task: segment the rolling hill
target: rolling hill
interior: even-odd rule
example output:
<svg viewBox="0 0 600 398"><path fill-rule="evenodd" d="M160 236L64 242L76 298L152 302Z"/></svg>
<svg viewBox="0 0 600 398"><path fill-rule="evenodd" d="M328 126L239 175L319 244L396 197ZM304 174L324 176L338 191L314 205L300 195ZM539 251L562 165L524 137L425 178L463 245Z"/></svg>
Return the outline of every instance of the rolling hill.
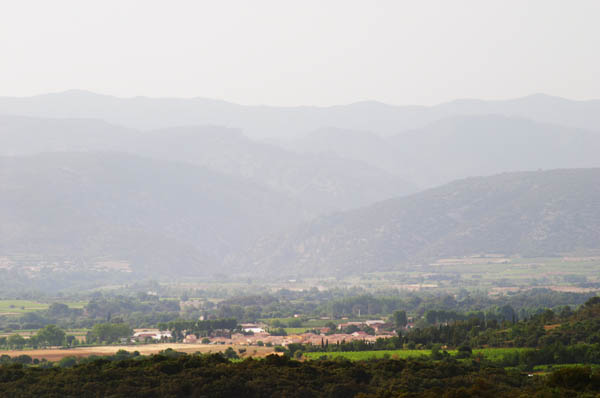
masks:
<svg viewBox="0 0 600 398"><path fill-rule="evenodd" d="M64 270L85 270L114 267L151 275L208 275L219 271L223 258L254 240L267 231L273 232L298 223L302 218L302 211L287 197L245 180L220 174L197 166L144 158L127 154L103 152L71 152L0 158L0 263L37 272L42 267Z"/></svg>
<svg viewBox="0 0 600 398"><path fill-rule="evenodd" d="M549 171L506 173L489 177L468 178L402 198L384 201L364 208L323 217L303 225L285 234L265 238L237 257L234 265L244 270L257 269L269 275L334 275L393 270L399 264L424 263L441 258L496 253L507 255L546 256L568 252L600 249L600 169L568 169Z"/></svg>

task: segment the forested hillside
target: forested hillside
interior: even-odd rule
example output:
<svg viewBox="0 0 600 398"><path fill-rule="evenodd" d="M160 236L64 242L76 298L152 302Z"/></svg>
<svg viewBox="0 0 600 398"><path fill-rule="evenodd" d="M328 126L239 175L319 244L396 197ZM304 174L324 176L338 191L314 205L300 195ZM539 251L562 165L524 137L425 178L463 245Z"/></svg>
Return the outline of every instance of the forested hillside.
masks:
<svg viewBox="0 0 600 398"><path fill-rule="evenodd" d="M223 257L249 243L266 231L275 231L298 222L303 217L302 210L289 198L247 181L213 172L194 165L153 160L125 154L124 153L57 153L0 159L0 247L7 266L30 267L33 275L44 268L59 270L105 269L112 272L125 271L150 272L155 275L206 275L218 271Z"/></svg>
<svg viewBox="0 0 600 398"><path fill-rule="evenodd" d="M239 261L249 258L248 267L257 267L265 272L277 272L287 274L341 274L391 270L398 264L421 263L445 257L496 254L530 256L546 256L581 250L599 250L600 244L600 169L575 169L537 172L508 173L489 177L469 178L406 197L386 201L364 208L321 218L306 224L286 234L264 239L249 251L239 257Z"/></svg>
<svg viewBox="0 0 600 398"><path fill-rule="evenodd" d="M558 370L546 378L532 378L514 371L510 372L498 367L482 365L476 362L404 360L385 359L361 362L339 361L314 361L302 362L272 355L263 360L247 360L239 362L230 362L221 355L188 356L171 351L148 358L140 357L115 361L100 359L70 368L33 369L15 365L0 366L0 388L13 396L35 396L87 397L98 396L125 397L139 396L246 397L438 397L496 397L501 398L531 396L591 397L598 393L600 386L599 374L585 367Z"/></svg>

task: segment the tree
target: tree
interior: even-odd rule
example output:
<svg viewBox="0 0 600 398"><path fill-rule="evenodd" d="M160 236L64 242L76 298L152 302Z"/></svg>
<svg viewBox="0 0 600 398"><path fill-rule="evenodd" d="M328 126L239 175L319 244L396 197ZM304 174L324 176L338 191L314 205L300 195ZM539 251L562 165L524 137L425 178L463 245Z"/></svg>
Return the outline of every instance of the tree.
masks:
<svg viewBox="0 0 600 398"><path fill-rule="evenodd" d="M406 311L402 310L395 310L392 317L395 326L398 328L402 328L406 326L408 322L407 319Z"/></svg>
<svg viewBox="0 0 600 398"><path fill-rule="evenodd" d="M273 319L275 320L271 321L271 326L275 328L281 328L286 326L281 320L277 319Z"/></svg>
<svg viewBox="0 0 600 398"><path fill-rule="evenodd" d="M228 347L224 352L224 356L228 359L239 359L239 357L238 355L232 347Z"/></svg>
<svg viewBox="0 0 600 398"><path fill-rule="evenodd" d="M25 345L26 341L21 335L17 334L8 337L7 342L9 347L12 348L20 349L21 348Z"/></svg>
<svg viewBox="0 0 600 398"><path fill-rule="evenodd" d="M73 335L68 335L65 340L67 345L73 345L77 344L77 340L75 336Z"/></svg>
<svg viewBox="0 0 600 398"><path fill-rule="evenodd" d="M287 332L283 328L279 328L277 329L273 329L269 330L270 334L274 336L287 336Z"/></svg>
<svg viewBox="0 0 600 398"><path fill-rule="evenodd" d="M431 358L435 360L438 360L443 358L443 354L440 352L441 346L438 344L434 344L431 349Z"/></svg>
<svg viewBox="0 0 600 398"><path fill-rule="evenodd" d="M12 362L15 363L19 363L24 365L28 365L32 364L33 361L31 357L28 355L23 354L16 357L12 358Z"/></svg>
<svg viewBox="0 0 600 398"><path fill-rule="evenodd" d="M348 325L344 330L344 332L348 334L352 334L352 333L360 331L360 328L356 325Z"/></svg>
<svg viewBox="0 0 600 398"><path fill-rule="evenodd" d="M501 307L499 311L500 315L504 320L509 321L514 320L516 313L513 308L509 305L505 305Z"/></svg>
<svg viewBox="0 0 600 398"><path fill-rule="evenodd" d="M90 341L105 342L110 343L115 342L119 339L129 337L132 335L133 331L127 324L121 323L117 324L109 323L102 323L94 325L88 335Z"/></svg>
<svg viewBox="0 0 600 398"><path fill-rule="evenodd" d="M53 303L49 306L48 311L49 315L54 317L61 316L65 316L69 315L70 310L68 306L66 304L58 303Z"/></svg>
<svg viewBox="0 0 600 398"><path fill-rule="evenodd" d="M62 358L58 363L58 366L62 368L67 368L75 366L77 364L77 360L76 357L70 356Z"/></svg>
<svg viewBox="0 0 600 398"><path fill-rule="evenodd" d="M37 333L38 344L46 346L53 346L62 345L64 341L65 337L65 332L61 329L54 325L47 325Z"/></svg>
<svg viewBox="0 0 600 398"><path fill-rule="evenodd" d="M460 345L462 346L458 347L457 358L468 358L472 356L472 349L470 346L466 345Z"/></svg>

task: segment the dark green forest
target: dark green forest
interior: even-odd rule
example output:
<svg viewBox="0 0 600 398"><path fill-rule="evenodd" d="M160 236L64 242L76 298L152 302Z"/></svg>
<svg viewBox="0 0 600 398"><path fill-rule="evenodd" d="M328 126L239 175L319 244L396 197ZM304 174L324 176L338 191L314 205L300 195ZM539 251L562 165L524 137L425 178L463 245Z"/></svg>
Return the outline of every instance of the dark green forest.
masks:
<svg viewBox="0 0 600 398"><path fill-rule="evenodd" d="M158 355L147 358L112 361L102 359L69 368L26 368L18 364L0 367L0 390L5 397L226 397L410 397L593 397L600 392L600 373L587 367L560 369L545 377L530 376L498 367L481 365L475 361L459 362L453 359L438 361L402 360L379 360L356 362L344 361L296 361L284 356L272 355L262 360L249 359L239 362L231 362L220 354L210 355L180 355L172 356Z"/></svg>

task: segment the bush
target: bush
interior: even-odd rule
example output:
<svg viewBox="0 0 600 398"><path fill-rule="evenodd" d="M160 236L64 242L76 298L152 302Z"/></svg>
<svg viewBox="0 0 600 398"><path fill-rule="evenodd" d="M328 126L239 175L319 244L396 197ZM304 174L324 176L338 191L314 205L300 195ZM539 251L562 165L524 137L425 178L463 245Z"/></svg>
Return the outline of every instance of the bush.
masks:
<svg viewBox="0 0 600 398"><path fill-rule="evenodd" d="M228 347L224 352L223 355L228 359L239 359L239 356L232 347Z"/></svg>
<svg viewBox="0 0 600 398"><path fill-rule="evenodd" d="M15 363L23 364L24 365L28 365L32 364L33 360L32 359L29 355L19 355L19 356L12 358L12 362Z"/></svg>
<svg viewBox="0 0 600 398"><path fill-rule="evenodd" d="M472 351L471 347L466 345L461 345L463 346L458 347L458 351L456 355L457 358L468 358L472 356Z"/></svg>
<svg viewBox="0 0 600 398"><path fill-rule="evenodd" d="M77 360L75 357L71 356L67 357L65 357L61 359L58 363L58 366L62 368L69 368L74 366L77 364Z"/></svg>

